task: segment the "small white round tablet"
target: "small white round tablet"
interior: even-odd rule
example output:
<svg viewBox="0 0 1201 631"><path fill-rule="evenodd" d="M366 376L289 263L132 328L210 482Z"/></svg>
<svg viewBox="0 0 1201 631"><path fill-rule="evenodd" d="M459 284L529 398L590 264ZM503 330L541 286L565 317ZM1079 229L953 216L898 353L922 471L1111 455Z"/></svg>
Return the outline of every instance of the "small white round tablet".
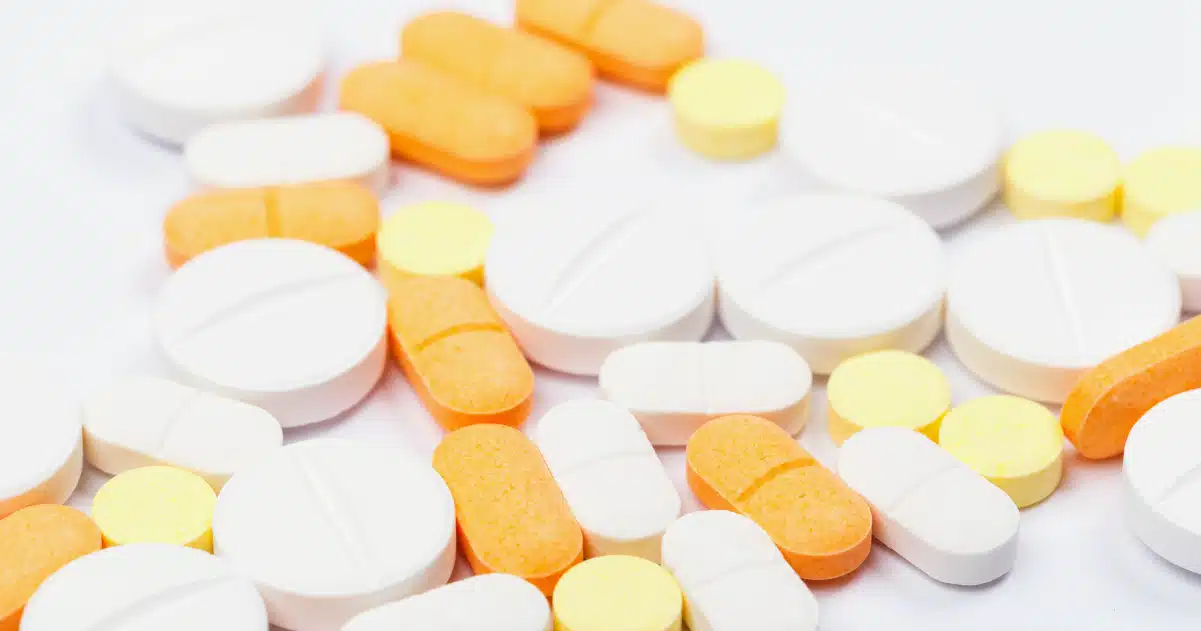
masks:
<svg viewBox="0 0 1201 631"><path fill-rule="evenodd" d="M382 374L386 358L386 295L374 277L355 261L331 249L303 241L283 239L260 239L238 242L217 248L192 259L172 276L158 299L154 322L159 345L189 385L256 405L268 411L286 428L327 420L345 411L366 396Z"/></svg>
<svg viewBox="0 0 1201 631"><path fill-rule="evenodd" d="M905 205L936 228L950 227L978 211L997 193L1001 180L999 164L1004 146L1003 130L999 115L966 87L950 78L921 69L887 66L844 68L804 85L804 98L794 99L785 114L781 145L807 176L836 189L887 198Z"/></svg>
<svg viewBox="0 0 1201 631"><path fill-rule="evenodd" d="M429 464L418 462L401 449L346 441L322 439L292 444L276 451L264 461L234 475L219 494L213 517L214 551L255 582L264 597L272 624L294 631L337 631L348 619L364 611L445 584L454 568L456 545L454 504L447 486Z"/></svg>
<svg viewBox="0 0 1201 631"><path fill-rule="evenodd" d="M83 462L81 415L75 404L69 401L53 380L53 376L25 365L18 359L0 358L0 519L26 506L48 503L64 504L74 490L80 478Z"/></svg>
<svg viewBox="0 0 1201 631"><path fill-rule="evenodd" d="M1006 392L1048 403L1062 403L1082 372L1110 356L1162 333L1178 323L1181 301L1177 280L1132 236L1117 228L1079 219L1047 219L1010 224L965 245L952 262L947 298L946 336L959 360L982 380Z"/></svg>
<svg viewBox="0 0 1201 631"><path fill-rule="evenodd" d="M869 351L891 349L919 352L931 343L940 329L946 267L942 243L931 227L905 208L884 200L854 195L793 195L775 199L759 207L745 209L725 219L718 237L717 260L720 318L732 337L742 340L771 340L790 344L817 374L828 374L845 359Z"/></svg>
<svg viewBox="0 0 1201 631"><path fill-rule="evenodd" d="M476 631L553 631L551 612L546 597L528 581L509 574L493 573L472 576L433 590L373 609L355 617L343 627L342 631L453 630Z"/></svg>
<svg viewBox="0 0 1201 631"><path fill-rule="evenodd" d="M22 631L146 631L154 630L191 631L268 631L268 622L263 602L251 581L238 574L228 563L205 552L191 548L165 544L143 543L112 547L75 559L50 576L33 595L25 608L20 627Z"/></svg>
<svg viewBox="0 0 1201 631"><path fill-rule="evenodd" d="M1155 222L1145 237L1145 245L1157 259L1176 275L1181 288L1183 309L1188 312L1201 312L1201 210L1171 214Z"/></svg>

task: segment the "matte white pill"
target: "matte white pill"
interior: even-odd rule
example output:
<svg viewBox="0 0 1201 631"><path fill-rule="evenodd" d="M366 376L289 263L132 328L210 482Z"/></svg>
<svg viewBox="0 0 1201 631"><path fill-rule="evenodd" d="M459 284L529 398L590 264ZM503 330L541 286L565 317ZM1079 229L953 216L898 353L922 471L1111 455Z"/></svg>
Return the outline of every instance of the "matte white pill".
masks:
<svg viewBox="0 0 1201 631"><path fill-rule="evenodd" d="M340 414L366 396L382 374L386 358L386 295L374 277L355 261L331 249L303 241L283 239L260 239L237 242L211 250L189 261L173 275L159 297L154 319L158 344L189 385L263 407L287 428L318 422Z"/></svg>
<svg viewBox="0 0 1201 631"><path fill-rule="evenodd" d="M682 446L701 425L716 417L732 414L752 414L775 422L791 434L799 433L807 420L812 374L805 360L790 347L778 342L750 341L724 341L720 342L647 342L625 347L609 355L600 370L599 385L607 399L631 412L638 420L652 444Z"/></svg>
<svg viewBox="0 0 1201 631"><path fill-rule="evenodd" d="M838 472L844 481L871 505L873 514L873 535L882 543L937 581L958 585L979 585L995 580L1010 570L1016 557L1019 526L1019 511L1007 494L918 432L906 428L881 427L865 429L853 435L843 444L839 453Z"/></svg>
<svg viewBox="0 0 1201 631"><path fill-rule="evenodd" d="M80 478L83 462L81 415L75 404L69 401L48 372L33 369L21 359L3 357L0 361L0 434L0 519L26 506L48 503L64 504L74 490Z"/></svg>
<svg viewBox="0 0 1201 631"><path fill-rule="evenodd" d="M530 583L513 575L494 573L473 576L366 612L355 617L343 627L342 631L452 630L476 631L551 631L553 627L551 613L545 596Z"/></svg>
<svg viewBox="0 0 1201 631"><path fill-rule="evenodd" d="M1201 312L1201 246L1201 210L1170 214L1154 223L1145 237L1145 243L1150 251L1159 261L1176 275L1181 288L1183 309L1189 312Z"/></svg>
<svg viewBox="0 0 1201 631"><path fill-rule="evenodd" d="M276 451L264 461L234 475L219 494L213 517L214 551L255 582L264 597L272 624L295 631L337 631L348 619L364 611L445 584L454 568L456 545L454 505L448 488L429 464L418 462L401 449L346 441L322 439L294 443Z"/></svg>

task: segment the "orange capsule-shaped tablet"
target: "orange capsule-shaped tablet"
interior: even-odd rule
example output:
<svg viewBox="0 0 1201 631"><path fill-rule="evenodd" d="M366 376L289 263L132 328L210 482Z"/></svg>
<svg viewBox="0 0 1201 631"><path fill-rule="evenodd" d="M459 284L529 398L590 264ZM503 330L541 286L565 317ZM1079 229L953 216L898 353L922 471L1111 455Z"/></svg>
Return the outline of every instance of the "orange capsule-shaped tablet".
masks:
<svg viewBox="0 0 1201 631"><path fill-rule="evenodd" d="M593 69L587 57L575 51L522 31L498 26L470 15L449 11L426 13L407 24L401 34L401 54L407 58L414 59L486 90L502 96L530 109L544 132L562 132L574 127L587 112L592 97Z"/></svg>
<svg viewBox="0 0 1201 631"><path fill-rule="evenodd" d="M516 0L516 21L520 27L577 49L589 56L602 75L613 80L656 92L664 92L671 76L683 65L702 56L704 52L704 38L701 26L687 14L648 0Z"/></svg>
<svg viewBox="0 0 1201 631"><path fill-rule="evenodd" d="M535 157L538 125L532 114L520 105L414 60L371 62L353 69L344 79L341 86L340 105L342 109L360 113L379 124L389 135L393 154L468 183L486 185L503 184L517 179Z"/></svg>
<svg viewBox="0 0 1201 631"><path fill-rule="evenodd" d="M379 205L371 191L359 184L347 181L324 182L274 187L201 191L179 202L168 211L163 224L164 247L168 261L175 268L206 251L236 241L270 237L292 238L317 243L340 251L363 265L370 265L375 253L375 237L379 224Z"/></svg>
<svg viewBox="0 0 1201 631"><path fill-rule="evenodd" d="M752 519L770 535L794 570L804 579L822 580L840 577L858 568L869 555L872 533L872 517L869 505L831 472L817 462L786 432L777 425L760 417L745 415L731 415L712 420L696 431L686 445L687 478L691 488L705 506L712 509L734 510Z"/></svg>
<svg viewBox="0 0 1201 631"><path fill-rule="evenodd" d="M549 597L562 574L583 559L583 534L549 469L534 443L518 430L505 426L484 424L459 429L446 436L435 450L432 464L445 481L453 496L462 548L475 573L501 572L516 575L530 582Z"/></svg>
<svg viewBox="0 0 1201 631"><path fill-rule="evenodd" d="M24 605L45 579L72 560L101 549L102 540L100 531L88 517L76 509L57 505L36 505L17 511L0 521L0 631L18 631Z"/></svg>

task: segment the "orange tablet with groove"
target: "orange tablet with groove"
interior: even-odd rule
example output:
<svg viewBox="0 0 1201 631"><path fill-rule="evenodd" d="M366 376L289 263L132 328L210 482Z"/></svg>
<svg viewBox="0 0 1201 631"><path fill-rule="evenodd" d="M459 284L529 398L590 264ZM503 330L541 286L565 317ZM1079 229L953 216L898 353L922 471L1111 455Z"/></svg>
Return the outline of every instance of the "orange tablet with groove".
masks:
<svg viewBox="0 0 1201 631"><path fill-rule="evenodd" d="M869 555L872 533L872 517L869 505L833 473L814 460L787 432L766 419L749 415L731 415L709 421L693 434L686 446L687 482L703 504L711 509L733 510L751 518L766 531L801 578L816 580L833 579L849 573L859 567Z"/></svg>
<svg viewBox="0 0 1201 631"><path fill-rule="evenodd" d="M45 579L72 560L101 549L102 543L101 533L94 523L80 511L64 506L47 504L28 507L15 512L0 521L0 631L18 631L24 605Z"/></svg>

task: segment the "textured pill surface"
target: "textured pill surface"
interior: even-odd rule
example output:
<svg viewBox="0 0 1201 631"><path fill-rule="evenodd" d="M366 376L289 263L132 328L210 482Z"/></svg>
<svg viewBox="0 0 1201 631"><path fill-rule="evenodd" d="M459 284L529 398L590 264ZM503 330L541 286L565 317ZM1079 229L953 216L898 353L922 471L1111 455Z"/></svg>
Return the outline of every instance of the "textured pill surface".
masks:
<svg viewBox="0 0 1201 631"><path fill-rule="evenodd" d="M484 259L494 231L493 226L487 215L465 204L446 202L424 202L400 208L384 221L377 238L381 274L385 287L392 288L401 279L408 276L443 275L458 276L482 285L484 278Z"/></svg>
<svg viewBox="0 0 1201 631"><path fill-rule="evenodd" d="M92 521L77 509L56 505L39 505L25 508L0 520L0 631L18 631L25 604L43 582L62 567L77 558L100 550L102 546L101 533Z"/></svg>
<svg viewBox="0 0 1201 631"><path fill-rule="evenodd" d="M531 584L513 575L492 573L474 576L364 612L347 623L341 631L394 631L398 629L486 629L498 631L552 631L552 616L546 597Z"/></svg>
<svg viewBox="0 0 1201 631"><path fill-rule="evenodd" d="M775 147L779 120L784 103L784 88L771 72L753 62L736 59L702 59L686 66L674 75L669 84L669 98L674 111L676 131L681 141L692 150L708 157L722 159L747 159L766 152Z"/></svg>
<svg viewBox="0 0 1201 631"><path fill-rule="evenodd" d="M1175 274L1180 284L1183 309L1188 312L1201 312L1201 248L1197 247L1201 240L1201 210L1175 213L1156 222L1147 233L1144 243L1155 258Z"/></svg>
<svg viewBox="0 0 1201 631"><path fill-rule="evenodd" d="M74 490L80 478L83 464L82 429L79 409L64 393L54 374L48 371L36 369L23 360L14 358L0 363L0 405L5 410L0 415L0 519L26 506L51 503L58 504L65 503Z"/></svg>
<svg viewBox="0 0 1201 631"><path fill-rule="evenodd" d="M1004 203L1018 218L1033 219L1059 216L1108 221L1115 215L1122 175L1119 157L1103 139L1087 132L1072 130L1050 130L1029 134L1019 139L1008 152L1004 166Z"/></svg>
<svg viewBox="0 0 1201 631"><path fill-rule="evenodd" d="M1123 220L1129 228L1142 237L1158 220L1176 213L1201 209L1201 149L1192 147L1165 147L1147 151L1135 158L1126 168L1124 175L1121 212Z"/></svg>
<svg viewBox="0 0 1201 631"><path fill-rule="evenodd" d="M575 566L565 574L553 592L553 608L556 631L681 631L683 599L678 585L670 573L655 563L639 557L619 555L610 555L588 560Z"/></svg>
<svg viewBox="0 0 1201 631"><path fill-rule="evenodd" d="M127 471L109 480L97 492L92 504L92 517L103 534L105 547L142 543L165 543L212 551L212 519L216 496L211 486L202 478L185 470L163 466L148 466Z"/></svg>
<svg viewBox="0 0 1201 631"><path fill-rule="evenodd" d="M828 410L828 428L834 443L840 445L855 432L872 427L900 427L921 432L933 440L937 440L939 423L951 406L950 386L944 374L934 363L918 355L902 351L879 351L854 357L840 364L831 374L827 384Z"/></svg>

